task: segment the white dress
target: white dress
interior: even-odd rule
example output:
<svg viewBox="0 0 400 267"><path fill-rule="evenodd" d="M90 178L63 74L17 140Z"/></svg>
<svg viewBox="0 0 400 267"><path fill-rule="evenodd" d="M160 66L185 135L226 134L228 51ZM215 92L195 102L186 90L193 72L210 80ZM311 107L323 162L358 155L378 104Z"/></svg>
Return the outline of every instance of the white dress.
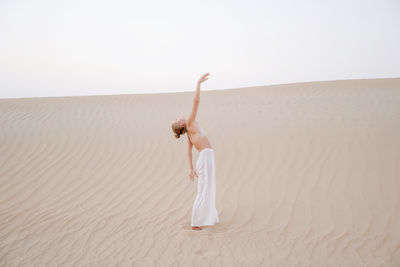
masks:
<svg viewBox="0 0 400 267"><path fill-rule="evenodd" d="M200 151L199 156L196 163L196 168L198 176L198 184L197 195L192 208L192 217L191 226L196 226L213 225L219 222L219 217L218 212L216 208L216 180L215 161L215 157L214 150L210 148L206 148ZM200 126L200 134L205 135L204 131Z"/></svg>

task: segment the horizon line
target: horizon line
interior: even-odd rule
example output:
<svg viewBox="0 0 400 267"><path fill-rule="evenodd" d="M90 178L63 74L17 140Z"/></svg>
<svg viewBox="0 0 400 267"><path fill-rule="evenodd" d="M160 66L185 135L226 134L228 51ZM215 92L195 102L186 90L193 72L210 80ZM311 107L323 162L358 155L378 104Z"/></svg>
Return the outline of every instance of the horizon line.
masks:
<svg viewBox="0 0 400 267"><path fill-rule="evenodd" d="M10 97L0 98L0 102L2 100L25 99L50 98L73 97L89 97L94 96L92 97L107 96L121 96L144 95L159 95L185 93L192 93L196 91L194 90L190 91L183 91L161 92L135 93L111 94L104 94L82 95L73 95L51 96L42 96L20 97ZM228 90L238 90L247 88L268 87L284 85L304 84L308 83L329 82L346 81L369 80L397 79L400 79L400 77L387 77L383 78L359 78L349 79L327 80L318 80L299 82L280 83L276 84L257 85L231 88L225 88L206 90L200 90L203 92L212 92Z"/></svg>

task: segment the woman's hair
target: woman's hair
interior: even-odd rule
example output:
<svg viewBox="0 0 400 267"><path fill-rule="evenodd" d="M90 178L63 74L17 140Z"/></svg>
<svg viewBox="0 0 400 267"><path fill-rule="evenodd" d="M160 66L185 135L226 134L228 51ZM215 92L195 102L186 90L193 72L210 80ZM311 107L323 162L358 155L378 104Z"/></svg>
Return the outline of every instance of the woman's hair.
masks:
<svg viewBox="0 0 400 267"><path fill-rule="evenodd" d="M173 123L172 125L172 129L174 133L175 137L175 138L179 138L182 134L186 133L186 125L182 126L181 127L179 123Z"/></svg>

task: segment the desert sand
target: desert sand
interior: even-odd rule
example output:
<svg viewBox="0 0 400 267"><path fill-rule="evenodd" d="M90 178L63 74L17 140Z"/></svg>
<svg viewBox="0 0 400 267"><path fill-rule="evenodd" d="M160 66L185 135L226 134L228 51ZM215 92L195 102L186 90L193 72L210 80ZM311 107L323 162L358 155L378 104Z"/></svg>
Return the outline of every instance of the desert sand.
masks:
<svg viewBox="0 0 400 267"><path fill-rule="evenodd" d="M197 188L197 179L192 183L188 176L187 135L175 140L169 123L177 116L190 114L194 92L147 94L0 99L0 266L396 266L400 266L400 78L386 79L352 80L302 83L220 90L202 92L197 120L207 132L216 156L217 202L220 222L197 231L190 230L191 211ZM193 148L193 163L197 161L198 151Z"/></svg>

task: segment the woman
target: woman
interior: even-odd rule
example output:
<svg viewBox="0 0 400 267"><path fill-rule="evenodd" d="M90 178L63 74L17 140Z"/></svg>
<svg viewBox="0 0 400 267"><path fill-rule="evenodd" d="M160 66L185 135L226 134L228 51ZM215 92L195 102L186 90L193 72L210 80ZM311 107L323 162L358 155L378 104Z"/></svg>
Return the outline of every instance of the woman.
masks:
<svg viewBox="0 0 400 267"><path fill-rule="evenodd" d="M209 73L206 73L198 80L192 110L189 118L179 117L172 122L172 129L177 139L183 134L187 133L188 139L188 151L189 165L190 169L189 174L190 180L193 181L196 175L198 178L198 186L197 195L192 208L192 213L191 230L202 230L200 226L209 225L213 225L219 222L219 217L216 208L216 186L215 157L214 152L206 135L206 133L195 120L200 100L200 85L208 79ZM193 168L192 161L192 149L193 145L199 152L199 156L196 163L196 168L198 176Z"/></svg>

